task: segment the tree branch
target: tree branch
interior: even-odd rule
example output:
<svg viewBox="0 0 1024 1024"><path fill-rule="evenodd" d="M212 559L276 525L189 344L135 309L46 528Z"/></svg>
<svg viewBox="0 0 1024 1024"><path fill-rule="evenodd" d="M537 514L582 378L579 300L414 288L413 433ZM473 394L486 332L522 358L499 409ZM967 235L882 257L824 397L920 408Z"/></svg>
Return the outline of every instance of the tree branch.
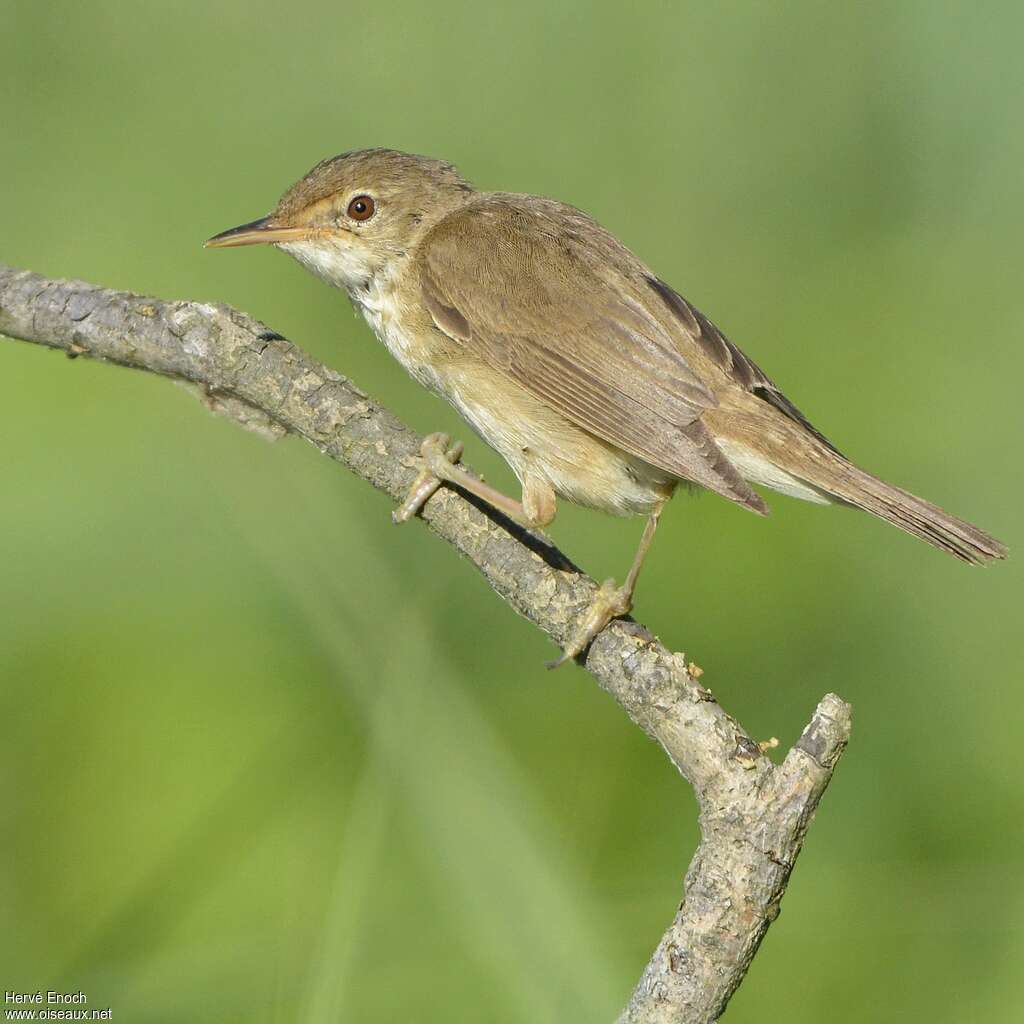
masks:
<svg viewBox="0 0 1024 1024"><path fill-rule="evenodd" d="M699 802L702 839L686 875L683 902L646 967L619 1024L694 1023L716 1021L742 979L778 907L809 824L849 736L850 707L835 695L824 696L798 743L777 767L702 686L683 662L635 622L618 619L596 638L582 664L642 730L658 742L694 789ZM158 300L0 266L0 332L10 337L175 378L197 386L209 407L269 435L296 433L397 501L403 497L417 474L420 438L343 376L321 364L248 315L222 305ZM432 530L468 558L505 601L561 644L591 602L597 586L543 537L523 531L491 509L444 487L426 505L421 516Z"/></svg>

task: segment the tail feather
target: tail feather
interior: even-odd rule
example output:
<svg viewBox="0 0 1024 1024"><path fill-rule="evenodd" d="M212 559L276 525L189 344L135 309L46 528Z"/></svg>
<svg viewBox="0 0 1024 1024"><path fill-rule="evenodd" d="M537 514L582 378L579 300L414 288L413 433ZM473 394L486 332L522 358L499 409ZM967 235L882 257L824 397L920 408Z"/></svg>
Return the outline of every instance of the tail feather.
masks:
<svg viewBox="0 0 1024 1024"><path fill-rule="evenodd" d="M829 458L831 472L821 474L828 479L808 481L840 501L867 511L968 563L981 564L1006 557L1007 549L1003 544L977 527L910 493L886 482L860 469L843 458Z"/></svg>

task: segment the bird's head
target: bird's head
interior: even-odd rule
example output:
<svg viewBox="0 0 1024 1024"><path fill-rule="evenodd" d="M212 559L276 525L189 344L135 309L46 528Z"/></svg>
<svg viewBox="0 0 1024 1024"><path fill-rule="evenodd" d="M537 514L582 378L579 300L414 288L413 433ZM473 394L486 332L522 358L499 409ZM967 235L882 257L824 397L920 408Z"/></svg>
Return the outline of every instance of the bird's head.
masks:
<svg viewBox="0 0 1024 1024"><path fill-rule="evenodd" d="M389 264L403 256L422 233L448 213L465 203L474 190L449 163L384 148L345 153L322 161L283 194L272 214L223 232L205 241L205 247L229 247L265 243L283 249L327 283L352 291L368 285Z"/></svg>

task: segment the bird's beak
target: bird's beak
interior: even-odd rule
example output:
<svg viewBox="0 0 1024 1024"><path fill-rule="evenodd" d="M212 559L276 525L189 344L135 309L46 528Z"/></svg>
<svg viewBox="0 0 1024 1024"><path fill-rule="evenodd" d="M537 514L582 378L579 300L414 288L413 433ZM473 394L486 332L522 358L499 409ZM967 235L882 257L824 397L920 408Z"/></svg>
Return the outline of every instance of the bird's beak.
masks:
<svg viewBox="0 0 1024 1024"><path fill-rule="evenodd" d="M308 239L314 234L309 227L296 227L276 225L269 216L224 231L212 237L204 242L204 247L210 248L219 247L232 247L256 244L267 244Z"/></svg>

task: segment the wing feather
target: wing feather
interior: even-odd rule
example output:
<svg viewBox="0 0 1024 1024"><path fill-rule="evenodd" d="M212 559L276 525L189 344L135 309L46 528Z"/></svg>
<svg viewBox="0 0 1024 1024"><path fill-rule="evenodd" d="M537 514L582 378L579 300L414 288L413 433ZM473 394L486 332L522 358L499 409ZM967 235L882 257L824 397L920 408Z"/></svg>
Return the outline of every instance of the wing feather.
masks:
<svg viewBox="0 0 1024 1024"><path fill-rule="evenodd" d="M718 405L714 395L682 353L678 317L666 316L634 256L590 220L582 232L584 214L551 201L531 210L511 197L491 196L466 207L435 226L420 246L419 265L423 298L437 327L484 363L505 374L581 428L657 468L708 488L761 512L766 508L700 424L701 413ZM473 247L459 243L472 233Z"/></svg>

